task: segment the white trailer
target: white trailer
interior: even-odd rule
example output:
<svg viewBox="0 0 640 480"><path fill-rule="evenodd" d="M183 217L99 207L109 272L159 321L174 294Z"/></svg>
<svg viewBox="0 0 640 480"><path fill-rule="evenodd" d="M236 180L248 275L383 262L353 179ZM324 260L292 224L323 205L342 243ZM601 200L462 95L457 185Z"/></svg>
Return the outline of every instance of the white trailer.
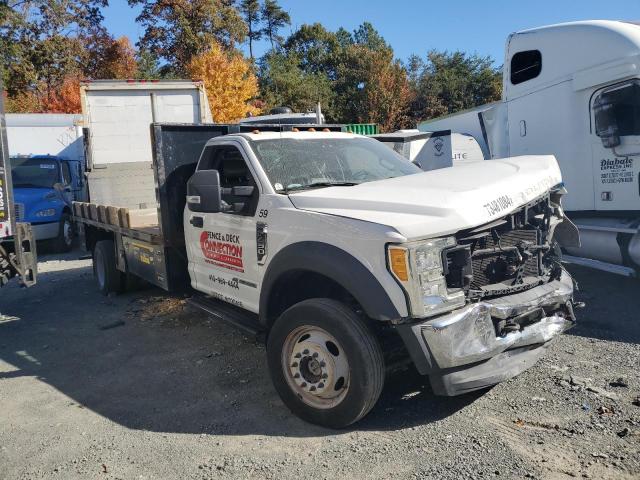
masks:
<svg viewBox="0 0 640 480"><path fill-rule="evenodd" d="M82 122L82 115L78 114L6 114L6 120L9 154L13 156L50 155L71 160L83 161L84 157Z"/></svg>
<svg viewBox="0 0 640 480"><path fill-rule="evenodd" d="M547 26L513 33L507 38L504 65L502 100L467 111L420 123L418 127L421 132L448 129L475 136L487 159L530 154L554 154L560 164L568 194L564 207L579 228L582 244L580 248L567 248L577 262L634 276L640 268L640 157L640 25L618 21L582 21Z"/></svg>
<svg viewBox="0 0 640 480"><path fill-rule="evenodd" d="M89 195L92 202L136 209L156 209L155 187L152 164L150 125L156 122L167 122L197 124L213 123L203 82L187 80L154 81L136 80L101 80L82 82L81 87L81 101L87 138L88 174L90 189Z"/></svg>

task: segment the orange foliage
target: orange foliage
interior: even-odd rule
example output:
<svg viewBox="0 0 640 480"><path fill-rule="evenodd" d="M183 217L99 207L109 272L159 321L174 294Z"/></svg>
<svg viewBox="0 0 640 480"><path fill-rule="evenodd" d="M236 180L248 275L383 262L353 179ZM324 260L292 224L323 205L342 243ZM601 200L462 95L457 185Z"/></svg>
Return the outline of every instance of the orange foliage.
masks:
<svg viewBox="0 0 640 480"><path fill-rule="evenodd" d="M80 90L80 80L76 77L66 77L59 88L45 96L42 100L41 105L42 111L48 113L81 113Z"/></svg>
<svg viewBox="0 0 640 480"><path fill-rule="evenodd" d="M138 68L135 55L135 51L127 37L123 36L114 41L107 47L103 61L99 69L98 78L111 79L120 79L135 78Z"/></svg>
<svg viewBox="0 0 640 480"><path fill-rule="evenodd" d="M7 113L81 113L80 92L80 81L78 77L71 76L64 79L61 85L57 88L49 91L44 84L41 84L35 89L6 98L6 109Z"/></svg>
<svg viewBox="0 0 640 480"><path fill-rule="evenodd" d="M223 123L236 121L249 115L258 113L259 109L249 102L258 95L258 84L251 63L236 51L226 53L218 43L213 42L206 52L193 57L187 66L187 70L190 76L204 81L212 115L215 122Z"/></svg>

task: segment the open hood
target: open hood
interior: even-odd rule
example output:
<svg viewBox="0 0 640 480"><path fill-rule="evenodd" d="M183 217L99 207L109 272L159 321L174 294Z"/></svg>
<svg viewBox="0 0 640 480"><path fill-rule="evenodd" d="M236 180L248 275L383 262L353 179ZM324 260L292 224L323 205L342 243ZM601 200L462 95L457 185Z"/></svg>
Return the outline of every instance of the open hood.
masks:
<svg viewBox="0 0 640 480"><path fill-rule="evenodd" d="M296 208L345 217L386 225L395 229L408 240L440 236L454 233L460 230L484 224L494 219L502 217L545 193L552 187L561 183L561 172L553 155L525 156L484 161L352 186L330 187L293 193L288 196Z"/></svg>

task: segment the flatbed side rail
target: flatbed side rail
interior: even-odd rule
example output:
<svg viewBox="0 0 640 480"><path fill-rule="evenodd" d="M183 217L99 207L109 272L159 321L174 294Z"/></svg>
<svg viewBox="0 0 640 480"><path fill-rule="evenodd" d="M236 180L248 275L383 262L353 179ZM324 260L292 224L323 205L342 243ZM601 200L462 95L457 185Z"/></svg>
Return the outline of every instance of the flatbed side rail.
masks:
<svg viewBox="0 0 640 480"><path fill-rule="evenodd" d="M84 224L123 235L157 245L164 245L163 239L158 226L135 227L131 227L129 223L129 213L127 208L98 205L90 203L80 202L73 202L73 208L74 220L78 223Z"/></svg>

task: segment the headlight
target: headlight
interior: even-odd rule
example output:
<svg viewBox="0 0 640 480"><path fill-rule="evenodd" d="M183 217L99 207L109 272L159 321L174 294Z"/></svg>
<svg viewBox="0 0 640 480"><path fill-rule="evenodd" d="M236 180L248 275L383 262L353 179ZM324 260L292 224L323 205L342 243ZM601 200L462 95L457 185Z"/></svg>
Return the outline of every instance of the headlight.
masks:
<svg viewBox="0 0 640 480"><path fill-rule="evenodd" d="M401 245L389 245L388 249L389 267L394 276L402 286L408 295L410 303L411 316L416 317L431 316L464 306L465 302L464 290L447 288L442 261L442 253L444 249L455 246L456 242L454 237L445 237L425 241L408 243Z"/></svg>
<svg viewBox="0 0 640 480"><path fill-rule="evenodd" d="M37 211L35 214L36 217L49 217L54 216L56 212L55 209L51 208L52 209L46 209Z"/></svg>

